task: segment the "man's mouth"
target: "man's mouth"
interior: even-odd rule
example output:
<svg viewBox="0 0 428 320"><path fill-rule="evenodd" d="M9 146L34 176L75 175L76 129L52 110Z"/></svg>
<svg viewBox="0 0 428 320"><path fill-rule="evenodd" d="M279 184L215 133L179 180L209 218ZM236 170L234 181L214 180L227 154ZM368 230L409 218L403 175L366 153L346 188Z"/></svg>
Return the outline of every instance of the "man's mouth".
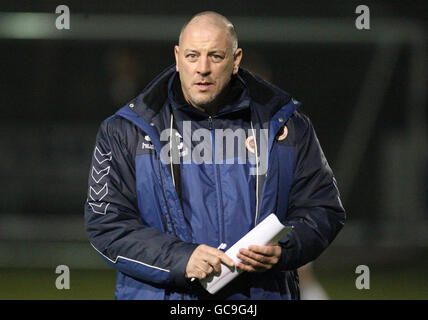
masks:
<svg viewBox="0 0 428 320"><path fill-rule="evenodd" d="M200 81L202 82L196 82L195 85L198 89L203 90L205 90L209 88L214 84L210 82Z"/></svg>

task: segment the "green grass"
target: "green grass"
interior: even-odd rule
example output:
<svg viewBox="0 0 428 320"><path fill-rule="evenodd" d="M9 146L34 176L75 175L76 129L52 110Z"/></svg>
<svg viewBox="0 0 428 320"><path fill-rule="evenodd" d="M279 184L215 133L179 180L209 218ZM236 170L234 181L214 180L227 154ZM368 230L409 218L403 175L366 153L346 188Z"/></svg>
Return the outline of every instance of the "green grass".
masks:
<svg viewBox="0 0 428 320"><path fill-rule="evenodd" d="M43 300L49 299L56 300L85 300L114 299L115 275L115 270L70 270L70 290L57 290L54 282L58 276L53 269L0 269L0 300L11 299L28 300L26 299ZM355 288L356 270L343 270L339 272L316 270L317 277L331 299L353 299L357 300L386 299L390 300L397 299L428 299L428 281L424 277L427 271L423 268L409 268L405 270L395 269L387 270L370 269L370 290L359 290Z"/></svg>
<svg viewBox="0 0 428 320"><path fill-rule="evenodd" d="M355 269L348 272L343 272L336 274L329 272L325 273L317 272L317 278L329 296L333 300L415 300L428 299L428 280L426 280L426 271L421 269L420 270L409 268L405 270L370 270L370 289L356 289L355 281L359 274L355 274Z"/></svg>
<svg viewBox="0 0 428 320"><path fill-rule="evenodd" d="M0 269L0 299L39 300L83 300L114 299L114 295L115 279L116 275L114 270L70 270L70 289L58 290L55 285L56 278L60 275L55 273L55 269L50 270L46 269Z"/></svg>

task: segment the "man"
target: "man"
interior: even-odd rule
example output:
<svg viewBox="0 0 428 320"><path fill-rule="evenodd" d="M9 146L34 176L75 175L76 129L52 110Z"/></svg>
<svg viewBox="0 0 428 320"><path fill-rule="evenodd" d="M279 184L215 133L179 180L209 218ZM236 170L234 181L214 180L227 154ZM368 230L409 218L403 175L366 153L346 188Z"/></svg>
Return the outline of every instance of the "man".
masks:
<svg viewBox="0 0 428 320"><path fill-rule="evenodd" d="M176 65L166 70L150 83L139 96L102 123L97 138L89 179L88 199L85 205L86 228L91 244L117 272L116 299L299 299L297 268L318 257L331 242L343 226L345 215L333 175L323 154L309 119L295 110L301 104L278 88L239 67L244 52L238 46L234 27L225 17L213 12L203 12L193 17L182 29L178 45L174 49ZM219 248L230 247L271 213L275 213L282 223L293 226L293 230L277 244L242 248L237 257L229 257ZM244 272L215 295L208 294L194 278L202 280L219 272L222 264Z"/></svg>

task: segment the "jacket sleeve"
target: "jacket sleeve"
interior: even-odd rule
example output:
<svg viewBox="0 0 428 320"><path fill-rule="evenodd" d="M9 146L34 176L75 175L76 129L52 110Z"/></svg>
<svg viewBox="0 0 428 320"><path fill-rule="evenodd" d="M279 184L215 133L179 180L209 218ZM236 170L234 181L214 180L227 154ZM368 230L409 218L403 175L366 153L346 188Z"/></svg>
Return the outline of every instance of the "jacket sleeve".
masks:
<svg viewBox="0 0 428 320"><path fill-rule="evenodd" d="M336 181L324 155L311 122L306 116L297 113L294 124L296 132L296 147L294 176L290 192L288 209L287 224L295 227L280 243L283 249L281 258L277 266L284 270L290 270L298 268L315 259L325 250L338 234L345 222L345 211L341 203Z"/></svg>
<svg viewBox="0 0 428 320"><path fill-rule="evenodd" d="M185 278L185 270L189 257L197 245L184 242L178 238L167 234L156 228L145 225L139 213L136 191L135 166L135 152L137 128L126 120L118 117L113 117L103 122L98 132L88 180L88 196L85 205L85 225L89 240L92 246L100 253L107 263L123 273L142 281L171 286L185 286L187 282Z"/></svg>

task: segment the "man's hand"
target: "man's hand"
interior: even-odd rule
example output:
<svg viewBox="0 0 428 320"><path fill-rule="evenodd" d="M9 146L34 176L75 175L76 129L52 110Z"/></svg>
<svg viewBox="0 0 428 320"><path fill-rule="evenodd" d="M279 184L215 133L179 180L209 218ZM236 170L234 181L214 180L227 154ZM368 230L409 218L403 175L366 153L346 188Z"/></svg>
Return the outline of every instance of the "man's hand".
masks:
<svg viewBox="0 0 428 320"><path fill-rule="evenodd" d="M269 245L263 246L251 245L247 248L249 249L241 248L237 256L242 262L237 263L237 267L244 271L253 272L263 272L272 268L279 260L281 255L282 249L279 245Z"/></svg>
<svg viewBox="0 0 428 320"><path fill-rule="evenodd" d="M185 278L196 278L201 280L204 279L212 273L219 273L221 270L221 265L222 263L232 268L235 266L235 262L222 251L210 246L204 245L199 245L193 252L188 261L186 268Z"/></svg>

